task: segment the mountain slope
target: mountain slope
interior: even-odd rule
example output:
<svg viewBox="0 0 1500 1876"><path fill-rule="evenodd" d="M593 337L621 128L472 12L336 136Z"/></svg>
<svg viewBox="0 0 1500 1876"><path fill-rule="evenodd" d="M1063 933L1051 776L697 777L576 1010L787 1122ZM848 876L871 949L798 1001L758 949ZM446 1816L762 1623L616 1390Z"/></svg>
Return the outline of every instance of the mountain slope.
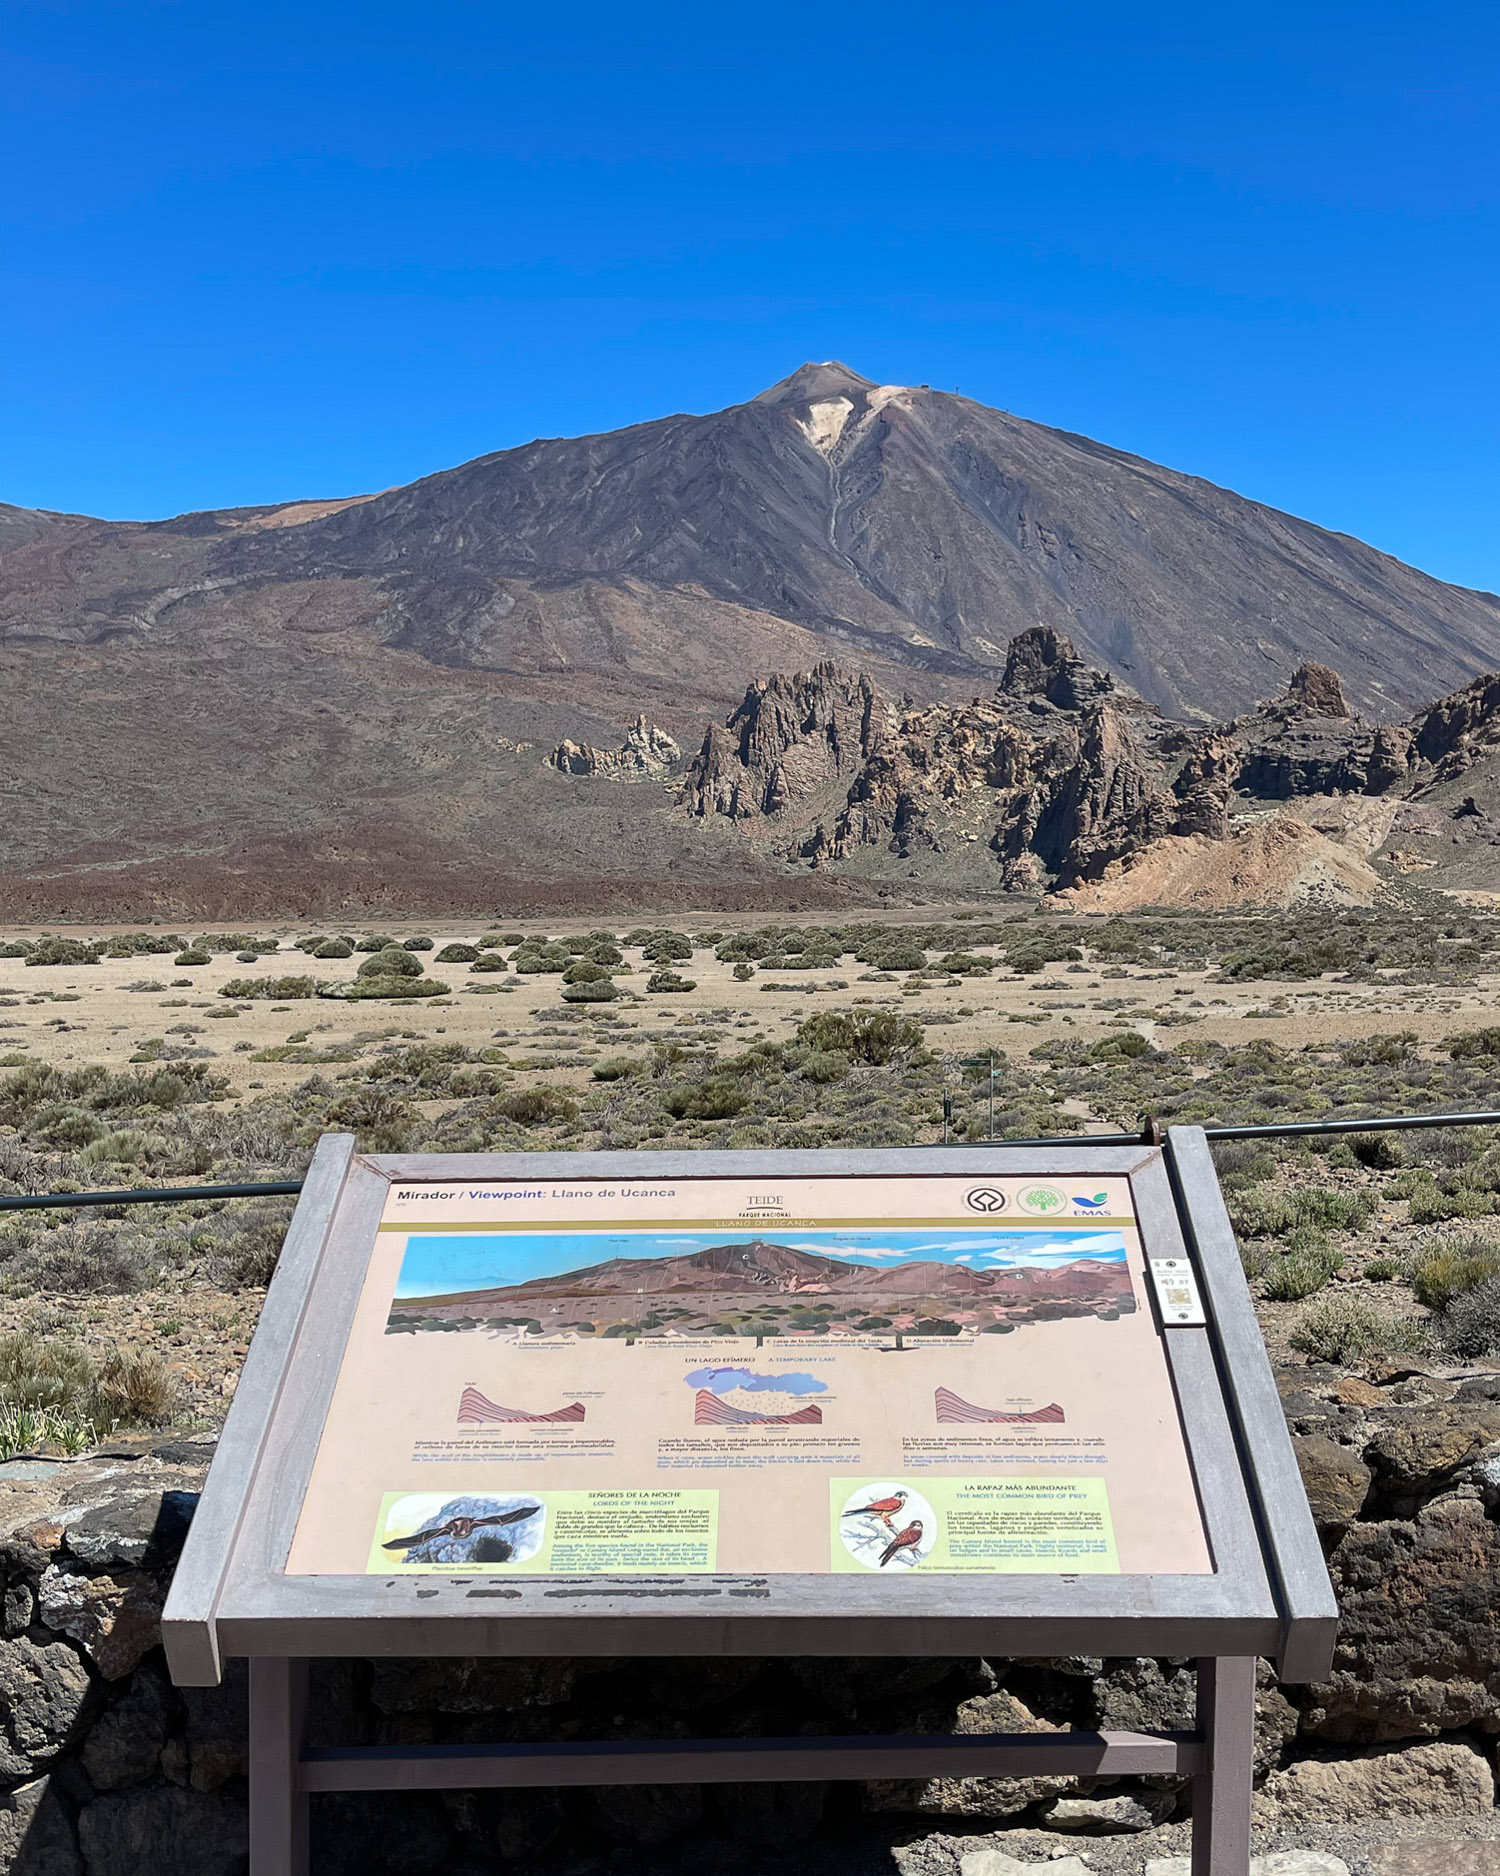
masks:
<svg viewBox="0 0 1500 1876"><path fill-rule="evenodd" d="M1087 656L1175 715L1224 717L1252 705L1310 657L1342 669L1355 707L1389 715L1500 664L1500 601L1438 582L1363 544L1097 443L924 387L878 386L837 364L807 366L746 404L703 417L678 415L599 436L533 442L368 498L188 516L157 524L112 524L10 511L0 583L0 630L87 641L184 629L225 614L300 633L348 624L442 664L501 670L700 673L729 655L787 667L787 625L920 669L957 676L997 674L1010 636L1039 622L1067 633ZM740 615L737 633L725 617L690 616L710 599Z"/></svg>
<svg viewBox="0 0 1500 1876"><path fill-rule="evenodd" d="M628 804L544 770L543 751L568 738L610 748L638 711L686 744L742 697L748 679L851 655L886 697L932 703L993 689L1014 634L1044 624L1170 715L1210 722L1245 711L1311 657L1340 669L1354 707L1385 721L1500 665L1500 601L1437 582L1365 546L1121 452L924 387L880 386L831 363L805 367L750 402L707 416L673 416L603 436L532 442L376 495L122 523L0 507L0 683L23 701L0 745L0 909L13 917L66 914L228 917L286 908L643 905L689 886L702 904L816 902L855 884L809 881L673 814L665 789L635 790Z"/></svg>

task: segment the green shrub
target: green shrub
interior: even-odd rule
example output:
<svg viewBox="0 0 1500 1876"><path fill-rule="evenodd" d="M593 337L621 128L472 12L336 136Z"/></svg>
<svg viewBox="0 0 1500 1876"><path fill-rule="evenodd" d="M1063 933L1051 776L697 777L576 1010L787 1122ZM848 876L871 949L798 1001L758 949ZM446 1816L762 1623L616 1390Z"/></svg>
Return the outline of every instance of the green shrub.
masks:
<svg viewBox="0 0 1500 1876"><path fill-rule="evenodd" d="M593 1079L602 1082L614 1082L641 1073L645 1065L637 1059L623 1056L615 1056L606 1058L594 1064L591 1071Z"/></svg>
<svg viewBox="0 0 1500 1876"><path fill-rule="evenodd" d="M409 951L424 953L434 951L434 942L430 937L422 936L414 936L403 941L403 947Z"/></svg>
<svg viewBox="0 0 1500 1876"><path fill-rule="evenodd" d="M750 1105L750 1094L740 1080L726 1076L715 1076L668 1090L663 1096L663 1106L677 1119L718 1120L730 1118L744 1111Z"/></svg>
<svg viewBox="0 0 1500 1876"><path fill-rule="evenodd" d="M802 1023L797 1030L797 1041L814 1052L840 1053L853 1061L876 1066L888 1066L897 1055L921 1049L924 1029L916 1019L885 1011L857 1015L841 1012L824 1011Z"/></svg>
<svg viewBox="0 0 1500 1876"><path fill-rule="evenodd" d="M1446 1310L1456 1297L1500 1273L1500 1243L1472 1232L1448 1238L1430 1240L1413 1258L1408 1279L1419 1302L1436 1311Z"/></svg>
<svg viewBox="0 0 1500 1876"><path fill-rule="evenodd" d="M1452 1059L1460 1060L1478 1057L1491 1057L1500 1056L1500 1027L1490 1026L1448 1037L1443 1044Z"/></svg>
<svg viewBox="0 0 1500 1876"><path fill-rule="evenodd" d="M1155 1052L1150 1041L1136 1030L1125 1030L1115 1035L1099 1039L1088 1047L1088 1056L1094 1060L1135 1060Z"/></svg>
<svg viewBox="0 0 1500 1876"><path fill-rule="evenodd" d="M46 937L34 943L24 956L26 966L91 965L97 963L98 951L93 944L60 937Z"/></svg>
<svg viewBox="0 0 1500 1876"><path fill-rule="evenodd" d="M1416 1325L1387 1316L1367 1301L1355 1295L1335 1295L1308 1304L1294 1320L1287 1337L1291 1347L1315 1360L1342 1365L1384 1353L1414 1350L1421 1343L1421 1331Z"/></svg>
<svg viewBox="0 0 1500 1876"><path fill-rule="evenodd" d="M652 994L689 992L696 989L696 981L685 979L675 972L665 969L659 969L650 973L645 986L647 992Z"/></svg>
<svg viewBox="0 0 1500 1876"><path fill-rule="evenodd" d="M580 982L565 983L561 993L562 1000L569 1003L592 1003L616 1000L621 994L619 988L605 973L600 979Z"/></svg>
<svg viewBox="0 0 1500 1876"><path fill-rule="evenodd" d="M235 1000L267 1000L279 1002L309 999L316 996L318 985L312 977L288 977L270 978L239 978L231 980L219 989L221 996Z"/></svg>
<svg viewBox="0 0 1500 1876"><path fill-rule="evenodd" d="M1456 1297L1439 1320L1438 1337L1448 1353L1467 1360L1482 1359L1500 1353L1500 1277L1493 1276Z"/></svg>
<svg viewBox="0 0 1500 1876"><path fill-rule="evenodd" d="M641 948L647 961L663 965L690 959L694 953L693 942L684 934L672 931L658 931L647 934L641 941Z"/></svg>
<svg viewBox="0 0 1500 1876"><path fill-rule="evenodd" d="M39 1408L77 1409L87 1402L97 1374L93 1363L83 1351L72 1344L42 1339L32 1334L18 1333L0 1338L0 1405Z"/></svg>
<svg viewBox="0 0 1500 1876"><path fill-rule="evenodd" d="M1323 1288L1343 1261L1340 1255L1329 1248L1308 1245L1271 1259L1266 1267L1261 1281L1262 1293L1267 1299L1277 1301L1299 1301Z"/></svg>
<svg viewBox="0 0 1500 1876"><path fill-rule="evenodd" d="M507 1095L495 1104L495 1113L515 1124L528 1127L572 1120L578 1114L577 1104L561 1091L546 1085L541 1085Z"/></svg>
<svg viewBox="0 0 1500 1876"><path fill-rule="evenodd" d="M1348 1143L1355 1160L1369 1169L1385 1171L1398 1169L1405 1164L1405 1152L1399 1136L1393 1132L1380 1132L1372 1134L1349 1135Z"/></svg>
<svg viewBox="0 0 1500 1876"><path fill-rule="evenodd" d="M446 945L437 953L435 961L446 964L466 963L473 964L479 957L478 947L466 943L455 942Z"/></svg>
<svg viewBox="0 0 1500 1876"><path fill-rule="evenodd" d="M1373 1282L1389 1282L1394 1280L1399 1273L1399 1265L1391 1258L1381 1257L1373 1260L1365 1266L1362 1274L1365 1280Z"/></svg>
<svg viewBox="0 0 1500 1876"><path fill-rule="evenodd" d="M563 972L563 980L565 985L588 984L609 981L610 973L606 967L583 958L578 958Z"/></svg>
<svg viewBox="0 0 1500 1876"><path fill-rule="evenodd" d="M181 951L172 961L176 967L198 967L212 962L212 957L208 951L194 947Z"/></svg>
<svg viewBox="0 0 1500 1876"><path fill-rule="evenodd" d="M326 1129L354 1132L360 1151L395 1153L407 1150L417 1115L409 1105L386 1089L368 1086L350 1093L329 1106L323 1119Z"/></svg>
<svg viewBox="0 0 1500 1876"><path fill-rule="evenodd" d="M328 937L323 935L308 935L295 940L295 948L309 955L316 955L318 947L330 941Z"/></svg>
<svg viewBox="0 0 1500 1876"><path fill-rule="evenodd" d="M380 978L413 978L421 976L424 968L419 958L398 945L385 948L367 958L358 968L357 977L361 979Z"/></svg>
<svg viewBox="0 0 1500 1876"><path fill-rule="evenodd" d="M504 973L509 968L503 956L493 953L481 953L470 967L471 974Z"/></svg>
<svg viewBox="0 0 1500 1876"><path fill-rule="evenodd" d="M353 955L354 948L347 939L340 937L333 937L322 940L312 949L311 954L315 959L347 959Z"/></svg>
<svg viewBox="0 0 1500 1876"><path fill-rule="evenodd" d="M745 982L751 979L755 973L755 965L748 961L742 960L734 963L732 975L736 982Z"/></svg>
<svg viewBox="0 0 1500 1876"><path fill-rule="evenodd" d="M833 1084L845 1078L849 1072L851 1065L849 1057L840 1051L823 1050L812 1052L803 1064L801 1073L805 1079L816 1084Z"/></svg>
<svg viewBox="0 0 1500 1876"><path fill-rule="evenodd" d="M371 934L359 940L352 948L362 953L375 954L387 949L400 948L397 939Z"/></svg>
<svg viewBox="0 0 1500 1876"><path fill-rule="evenodd" d="M564 946L549 944L518 949L512 959L512 968L519 974L562 973L573 961L573 956Z"/></svg>
<svg viewBox="0 0 1500 1876"><path fill-rule="evenodd" d="M389 975L359 977L352 984L324 986L318 994L336 999L357 1000L400 1000L446 996L451 994L451 987L440 980Z"/></svg>

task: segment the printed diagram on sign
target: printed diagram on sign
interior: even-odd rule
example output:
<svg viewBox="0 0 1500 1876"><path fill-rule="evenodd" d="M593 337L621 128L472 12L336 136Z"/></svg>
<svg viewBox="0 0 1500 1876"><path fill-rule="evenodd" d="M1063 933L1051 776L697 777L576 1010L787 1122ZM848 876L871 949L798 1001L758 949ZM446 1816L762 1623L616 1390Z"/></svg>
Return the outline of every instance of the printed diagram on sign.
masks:
<svg viewBox="0 0 1500 1876"><path fill-rule="evenodd" d="M827 1392L827 1383L811 1374L795 1372L764 1374L734 1366L693 1369L684 1378L687 1385L695 1389L693 1418L696 1425L735 1426L821 1425L823 1418L822 1406L803 1397Z"/></svg>
<svg viewBox="0 0 1500 1876"><path fill-rule="evenodd" d="M581 1423L586 1419L586 1409L582 1402L576 1401L552 1411L532 1412L499 1404L491 1400L477 1387L471 1384L465 1387L461 1396L458 1417L459 1425L507 1424L512 1423L540 1424Z"/></svg>
<svg viewBox="0 0 1500 1876"><path fill-rule="evenodd" d="M930 1553L937 1536L937 1517L926 1497L900 1482L876 1480L848 1496L838 1517L838 1535L846 1550L860 1564L874 1571L896 1571L918 1567Z"/></svg>
<svg viewBox="0 0 1500 1876"><path fill-rule="evenodd" d="M478 1332L507 1343L562 1336L579 1342L740 1336L763 1345L772 1338L1006 1334L1023 1325L1080 1316L1115 1322L1137 1309L1123 1235L1118 1229L1050 1224L1050 1214L1068 1202L1054 1187L1032 1186L1020 1193L1019 1206L1038 1215L1024 1226L809 1228L771 1240L754 1231L546 1232L411 1235L385 1328L389 1335Z"/></svg>
<svg viewBox="0 0 1500 1876"><path fill-rule="evenodd" d="M379 1545L399 1564L500 1564L523 1561L539 1553L545 1536L546 1509L537 1497L520 1494L488 1496L469 1494L446 1498L426 1492L398 1497L388 1508Z"/></svg>
<svg viewBox="0 0 1500 1876"><path fill-rule="evenodd" d="M1063 1407L1055 1402L1037 1409L1018 1411L996 1410L971 1403L946 1386L935 1389L934 1399L936 1419L940 1424L994 1423L1026 1425L1063 1424L1066 1417Z"/></svg>

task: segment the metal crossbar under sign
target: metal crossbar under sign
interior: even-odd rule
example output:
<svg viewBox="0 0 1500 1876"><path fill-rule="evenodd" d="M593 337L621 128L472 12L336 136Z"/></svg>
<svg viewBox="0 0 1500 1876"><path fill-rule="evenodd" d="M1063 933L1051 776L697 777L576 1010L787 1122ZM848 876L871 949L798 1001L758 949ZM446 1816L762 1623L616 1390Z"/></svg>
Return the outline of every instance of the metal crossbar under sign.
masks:
<svg viewBox="0 0 1500 1876"><path fill-rule="evenodd" d="M1204 1135L1183 1127L1158 1146L436 1156L358 1156L348 1135L323 1139L307 1179L165 1611L167 1658L179 1684L214 1684L226 1656L252 1663L252 1876L302 1876L312 1791L760 1779L1162 1773L1193 1776L1196 1876L1244 1876L1248 1866L1255 1656L1274 1655L1287 1681L1321 1678L1330 1665L1336 1609ZM1198 1732L307 1749L301 1724L309 1657L396 1655L944 1655L1196 1655L1200 1659Z"/></svg>

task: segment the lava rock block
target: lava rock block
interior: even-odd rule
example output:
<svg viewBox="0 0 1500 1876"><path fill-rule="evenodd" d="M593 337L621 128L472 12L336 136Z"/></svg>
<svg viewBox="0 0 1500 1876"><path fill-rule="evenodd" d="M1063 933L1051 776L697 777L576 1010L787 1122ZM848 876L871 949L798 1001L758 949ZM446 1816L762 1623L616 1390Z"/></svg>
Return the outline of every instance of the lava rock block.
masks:
<svg viewBox="0 0 1500 1876"><path fill-rule="evenodd" d="M1329 1740L1372 1743L1426 1737L1469 1727L1500 1730L1500 1531L1477 1500L1455 1497L1432 1504L1415 1520L1353 1525L1334 1552L1329 1566L1343 1615L1330 1680L1304 1690L1303 1729Z"/></svg>

